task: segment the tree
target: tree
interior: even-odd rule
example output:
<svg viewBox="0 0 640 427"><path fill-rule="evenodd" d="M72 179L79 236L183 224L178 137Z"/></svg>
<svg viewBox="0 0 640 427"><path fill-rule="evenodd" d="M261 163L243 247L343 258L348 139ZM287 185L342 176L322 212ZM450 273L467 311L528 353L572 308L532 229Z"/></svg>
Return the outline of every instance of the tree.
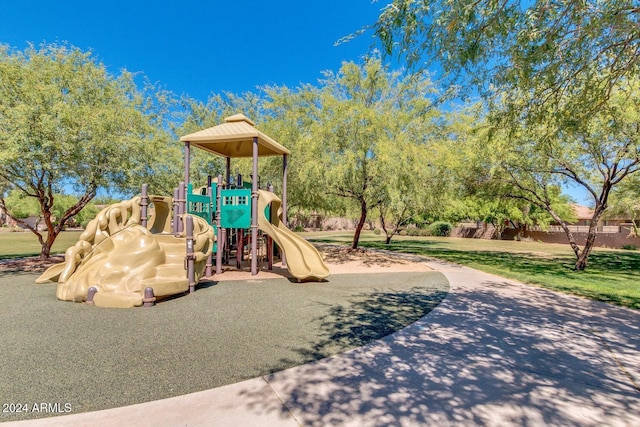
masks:
<svg viewBox="0 0 640 427"><path fill-rule="evenodd" d="M17 221L25 226L29 226L29 224L23 221L25 218L36 217L35 228L42 222L42 216L39 203L36 199L27 195L18 189L14 189L4 198L5 204L11 207L11 214ZM70 208L78 202L78 198L72 195L60 194L56 193L54 196L54 203L51 209L52 215L55 218L60 217ZM84 208L72 218L81 224L85 224L100 211L93 205L93 201L83 207Z"/></svg>
<svg viewBox="0 0 640 427"><path fill-rule="evenodd" d="M296 140L291 147L295 157L291 161L300 164L295 180L299 178L304 184L304 197L310 206L348 209L358 218L351 248L357 248L361 232L372 210L392 200L394 194L389 187L396 184L395 176L401 170L410 175L418 163L403 163L402 150L408 145L426 145L426 134L419 131L429 119L433 105L430 99L433 89L429 79L406 77L387 71L379 58L370 58L361 66L351 62L343 64L338 73L327 72L320 88L307 85L302 87L294 94L286 88L270 89L271 101L270 107L275 121L282 115L290 125L285 128ZM297 123L299 131L293 130L292 123ZM414 135L417 140L409 140L408 135Z"/></svg>
<svg viewBox="0 0 640 427"><path fill-rule="evenodd" d="M588 121L549 131L550 123L543 129L531 125L511 126L510 133L494 137L489 147L496 162L493 166L494 174L492 178L499 185L507 185L502 190L504 194L527 201L547 211L556 222L564 229L570 245L576 256L575 270L584 270L595 241L598 223L608 208L610 194L626 179L640 170L640 89L637 84L630 83L620 88L613 89L610 98ZM580 187L593 199L593 212L585 245L581 249L563 218L558 214L557 201L560 187L568 184Z"/></svg>
<svg viewBox="0 0 640 427"><path fill-rule="evenodd" d="M481 104L477 103L466 110L456 115L449 134L456 142L455 147L450 147L444 160L448 170L458 184L455 194L459 200L449 200L449 220L479 220L493 225L499 237L509 223L515 227L539 226L544 228L550 224L554 219L545 208L520 197L521 193L503 177L507 163L516 169L530 160L528 154L519 151L521 146L502 134L496 134L488 122ZM558 217L567 223L575 221L575 216L568 197L561 194L561 187L557 185L549 185L545 191L549 201L548 206L552 208Z"/></svg>
<svg viewBox="0 0 640 427"><path fill-rule="evenodd" d="M537 118L546 111L537 108L552 104L558 107L565 104L568 111L574 113L575 102L580 104L583 117L587 116L607 100L612 90L620 81L637 74L640 66L640 8L634 0L613 0L605 2L586 0L549 1L545 0L526 1L520 0L478 0L470 2L439 0L394 0L386 6L373 28L387 53L396 53L414 67L439 64L448 79L479 89L490 97L512 87L531 93L530 102L522 105L520 111ZM568 96L574 101L569 104L564 103Z"/></svg>
<svg viewBox="0 0 640 427"><path fill-rule="evenodd" d="M521 198L515 196L513 189L507 186L501 189L507 193L496 191L496 186L486 186L465 197L465 206L467 210L467 218L480 220L493 226L497 234L497 238L501 240L503 231L510 225L521 230L531 226L537 226L545 230L554 219L546 210ZM568 197L560 193L560 187L551 192L555 194L556 200L551 204L557 218L561 218L564 223L575 222L575 214L570 205Z"/></svg>
<svg viewBox="0 0 640 427"><path fill-rule="evenodd" d="M443 208L452 198L458 187L455 176L451 173L455 159L453 148L456 144L453 131L459 112L446 114L441 113L436 107L415 116L415 112L411 107L404 110L394 112L395 119L387 123L394 137L393 144L382 145L379 156L386 157L382 163L386 180L385 195L378 207L380 225L385 235L385 243L389 244L394 235L403 227L423 221L425 217L443 219L445 214Z"/></svg>
<svg viewBox="0 0 640 427"><path fill-rule="evenodd" d="M596 236L596 223L607 208L610 191L638 169L637 114L637 84L640 68L640 9L634 1L616 0L604 2L576 0L562 1L480 0L471 3L436 0L421 1L395 0L386 7L374 28L388 53L397 52L411 64L421 67L420 61L430 56L441 65L446 79L478 90L484 96L494 134L500 134L501 153L509 160L501 160L502 172L496 176L504 183L511 183L513 194L543 208L557 220L561 220L552 207L551 190L569 181L582 187L593 197L594 215L586 245L581 249L565 225L565 232L577 258L575 269L584 269Z"/></svg>
<svg viewBox="0 0 640 427"><path fill-rule="evenodd" d="M37 201L47 231L46 235L29 226L42 246L41 257L49 257L51 246L68 220L78 213L96 194L98 188L129 188L133 174L147 150L154 151L146 145L151 143L154 130L149 118L143 112L145 99L134 83L132 75L124 70L118 77L112 75L90 54L65 45L45 45L38 49L31 46L23 52L13 50L6 46L0 46L0 177L27 196ZM56 195L70 189L78 195L78 201L55 216L53 211ZM0 197L0 205L15 219L4 197Z"/></svg>
<svg viewBox="0 0 640 427"><path fill-rule="evenodd" d="M320 128L322 107L320 103L321 89L310 84L306 84L296 89L285 87L265 87L264 122L260 124L264 131L286 147L291 151L288 161L288 211L308 210L343 214L347 211L343 198L329 197L326 192L325 183L317 180L323 175L322 159L318 156L323 154L322 147L318 145L315 129ZM278 176L282 176L282 162L276 157L264 160L260 165L274 184L279 182Z"/></svg>
<svg viewBox="0 0 640 427"><path fill-rule="evenodd" d="M11 211L12 217L19 220L33 216L37 216L40 214L38 202L35 199L27 197L24 193L14 188L3 197L7 205L11 207Z"/></svg>
<svg viewBox="0 0 640 427"><path fill-rule="evenodd" d="M0 196L4 195L8 191L9 191L11 186L10 185L8 181L1 176L0 177Z"/></svg>
<svg viewBox="0 0 640 427"><path fill-rule="evenodd" d="M631 179L627 180L619 186L617 190L611 194L611 208L604 216L622 216L630 219L634 237L640 237L640 176L634 175Z"/></svg>

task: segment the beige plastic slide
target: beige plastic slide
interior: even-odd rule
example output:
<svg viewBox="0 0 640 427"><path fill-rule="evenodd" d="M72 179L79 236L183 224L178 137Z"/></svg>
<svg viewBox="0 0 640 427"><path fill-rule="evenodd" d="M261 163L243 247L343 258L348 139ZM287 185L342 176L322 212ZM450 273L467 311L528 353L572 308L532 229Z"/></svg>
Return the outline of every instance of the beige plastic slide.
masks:
<svg viewBox="0 0 640 427"><path fill-rule="evenodd" d="M286 255L288 270L294 277L301 281L321 281L330 275L330 271L323 261L319 252L310 243L287 228L280 220L281 212L281 200L273 193L262 190L258 190L258 227L275 241L281 249ZM264 210L271 208L271 221L268 220Z"/></svg>
<svg viewBox="0 0 640 427"><path fill-rule="evenodd" d="M93 299L95 306L125 308L143 305L144 289L151 286L157 298L185 292L190 288L184 265L186 250L186 236L169 234L171 221L170 215L171 197L149 196L155 207L154 215L145 228L141 225L139 197L111 205L102 210L88 225L75 245L67 249L64 262L51 267L37 279L35 283L58 282L56 296L62 300L81 302L86 300L89 288L94 287L98 290ZM194 250L196 281L201 277L214 240L213 230L202 218L194 217Z"/></svg>

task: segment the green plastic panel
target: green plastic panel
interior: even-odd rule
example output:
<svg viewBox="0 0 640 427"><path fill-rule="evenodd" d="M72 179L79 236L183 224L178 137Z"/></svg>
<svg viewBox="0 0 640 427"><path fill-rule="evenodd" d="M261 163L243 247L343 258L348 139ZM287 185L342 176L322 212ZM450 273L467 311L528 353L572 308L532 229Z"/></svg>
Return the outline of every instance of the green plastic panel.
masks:
<svg viewBox="0 0 640 427"><path fill-rule="evenodd" d="M221 214L221 228L233 228L246 229L250 228L251 222L251 190L241 189L229 189L221 191L221 204L220 208Z"/></svg>
<svg viewBox="0 0 640 427"><path fill-rule="evenodd" d="M192 215L201 217L207 221L207 223L211 225L212 217L212 213L214 208L214 204L212 198L205 195L193 194L192 184L190 183L188 186L186 198L187 200L187 213Z"/></svg>

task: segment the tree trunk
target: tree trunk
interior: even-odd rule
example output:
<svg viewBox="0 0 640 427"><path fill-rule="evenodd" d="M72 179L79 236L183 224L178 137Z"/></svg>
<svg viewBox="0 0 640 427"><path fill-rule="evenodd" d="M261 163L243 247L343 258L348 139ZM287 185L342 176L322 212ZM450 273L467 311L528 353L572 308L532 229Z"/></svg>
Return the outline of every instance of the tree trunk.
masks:
<svg viewBox="0 0 640 427"><path fill-rule="evenodd" d="M52 247L56 239L69 219L78 214L96 195L96 184L92 183L86 190L83 196L71 207L64 212L62 216L55 221L51 210L54 203L54 195L50 186L47 191L47 195L39 198L42 213L47 230L47 237L45 242L40 235L39 237L40 243L42 248L40 258L45 259L50 257Z"/></svg>
<svg viewBox="0 0 640 427"><path fill-rule="evenodd" d="M367 208L366 201L361 196L360 201L361 212L360 218L355 231L353 240L351 248L356 250L358 247L360 235L366 221L367 213Z"/></svg>
<svg viewBox="0 0 640 427"><path fill-rule="evenodd" d="M389 245L394 233L392 232L390 233L387 229L384 217L384 213L381 209L380 217L380 221L381 227L385 234L385 245Z"/></svg>
<svg viewBox="0 0 640 427"><path fill-rule="evenodd" d="M46 241L41 241L41 251L40 258L45 259L49 258L51 254L51 249L59 233L54 228L53 230L49 230L47 236Z"/></svg>
<svg viewBox="0 0 640 427"><path fill-rule="evenodd" d="M589 233L585 244L582 250L577 256L577 260L574 266L574 270L578 271L582 271L586 269L588 262L588 258L593 248L596 236L595 228L590 227Z"/></svg>
<svg viewBox="0 0 640 427"><path fill-rule="evenodd" d="M636 222L636 217L635 213L633 213L632 220L632 229L635 236L636 237L640 237L640 232L638 226Z"/></svg>
<svg viewBox="0 0 640 427"><path fill-rule="evenodd" d="M505 227L504 226L500 221L491 221L494 228L496 234L493 238L497 240L502 240L502 234Z"/></svg>
<svg viewBox="0 0 640 427"><path fill-rule="evenodd" d="M588 262L588 258L589 252L583 251L578 257L576 262L574 266L574 270L579 271L583 271L586 269Z"/></svg>
<svg viewBox="0 0 640 427"><path fill-rule="evenodd" d="M51 246L50 246L46 243L45 243L41 245L42 250L41 248L40 258L44 260L50 258Z"/></svg>
<svg viewBox="0 0 640 427"><path fill-rule="evenodd" d="M569 244L577 258L580 258L581 252L580 248L577 243L573 234L568 227L567 223L559 217L559 215L552 209L550 205L545 205L544 208L551 216L561 227L564 231L569 241Z"/></svg>
<svg viewBox="0 0 640 427"><path fill-rule="evenodd" d="M597 225L600 219L606 208L603 204L597 204L595 208L589 228L588 235L584 246L582 250L577 255L577 260L574 269L577 271L582 271L586 269L588 262L588 258L593 248L596 239L597 231Z"/></svg>
<svg viewBox="0 0 640 427"><path fill-rule="evenodd" d="M47 228L47 236L45 241L42 237L40 237L41 251L40 258L45 259L50 258L51 248L58 234L55 229L55 225L53 221L53 216L51 212L51 208L53 205L53 194L50 192L48 200L45 199L40 201L44 221ZM37 229L37 223L36 226Z"/></svg>

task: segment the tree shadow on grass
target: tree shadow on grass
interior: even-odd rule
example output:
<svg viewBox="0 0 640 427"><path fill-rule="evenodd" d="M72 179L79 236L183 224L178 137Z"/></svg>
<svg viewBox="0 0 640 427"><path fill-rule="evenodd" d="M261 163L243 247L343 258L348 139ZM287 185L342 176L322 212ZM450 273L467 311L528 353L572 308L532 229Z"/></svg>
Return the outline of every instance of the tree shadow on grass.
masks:
<svg viewBox="0 0 640 427"><path fill-rule="evenodd" d="M439 245L434 247L423 241L397 241L389 245L377 242L364 242L363 246L376 249L381 249L437 258L499 274L509 272L511 277L528 283L605 302L632 308L640 309L640 296L632 290L625 292L623 282L632 282L640 268L640 253L620 251L597 251L592 253L589 259L589 265L585 271L574 271L575 259L571 256L562 256L546 257L528 253L512 253L496 251L467 251L444 248Z"/></svg>
<svg viewBox="0 0 640 427"><path fill-rule="evenodd" d="M399 291L393 290L375 290L370 293L363 293L352 296L343 304L331 307L326 314L312 320L318 324L323 332L319 340L307 346L295 350L307 363L331 356L349 349L360 347L389 335L419 320L441 303L447 295L447 290L421 287L414 287L408 290ZM281 364L291 366L292 361L282 359Z"/></svg>
<svg viewBox="0 0 640 427"><path fill-rule="evenodd" d="M590 266L594 266L601 270L608 270L625 273L632 273L637 274L640 270L640 252L620 251L605 251L592 253L589 258L590 262Z"/></svg>

